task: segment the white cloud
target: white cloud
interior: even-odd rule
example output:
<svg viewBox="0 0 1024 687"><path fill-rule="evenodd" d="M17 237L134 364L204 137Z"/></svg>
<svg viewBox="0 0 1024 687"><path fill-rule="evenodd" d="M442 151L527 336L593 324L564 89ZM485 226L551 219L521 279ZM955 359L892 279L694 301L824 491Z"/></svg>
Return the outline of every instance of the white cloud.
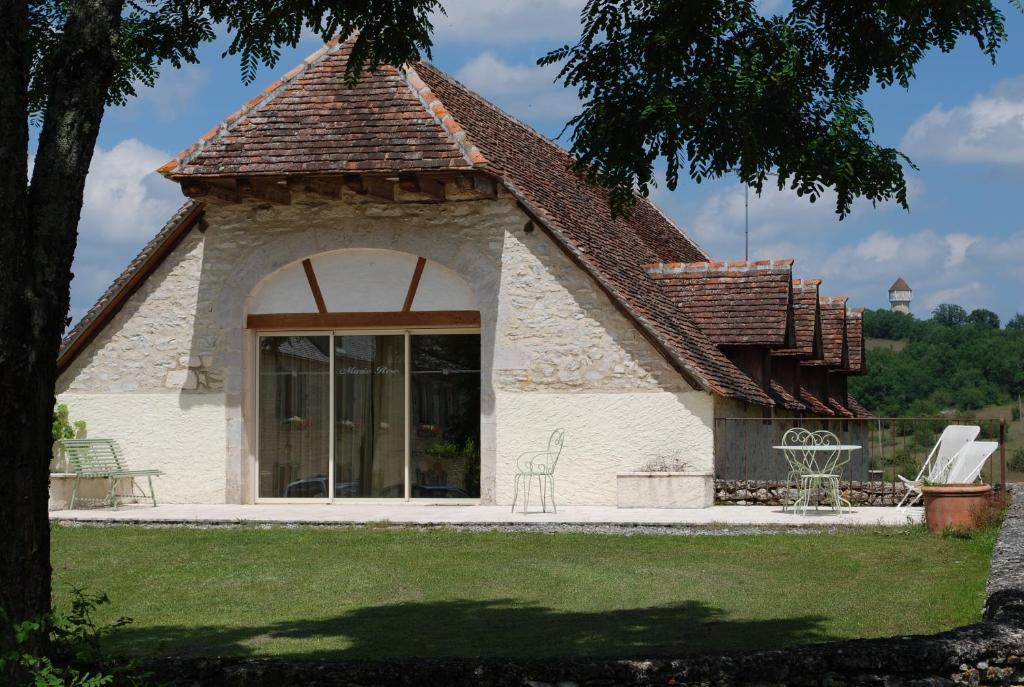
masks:
<svg viewBox="0 0 1024 687"><path fill-rule="evenodd" d="M914 122L903 137L901 147L910 157L933 158L955 162L980 162L1015 165L1024 165L1024 76L1000 82L989 94L977 96L968 104L947 109L937 106Z"/></svg>
<svg viewBox="0 0 1024 687"><path fill-rule="evenodd" d="M737 259L742 257L746 202L749 202L750 258L782 257L782 254L768 254L767 250L783 241L799 248L797 255L812 255L832 236L846 233L851 224L899 207L893 202L874 207L867 201L855 200L850 218L840 222L835 212L836 194L828 190L814 202L788 188L779 190L768 182L760 196L751 190L746 200L742 183L722 180L723 189L705 196L697 206L687 213L692 220L684 223L688 231L704 247L721 259ZM924 193L924 184L916 177L907 177L908 197L913 205ZM655 188L654 200L670 206L674 203L672 195Z"/></svg>
<svg viewBox="0 0 1024 687"><path fill-rule="evenodd" d="M518 117L525 119L552 119L567 120L579 111L580 103L576 92L553 81L559 71L557 66L542 67L532 64L509 64L490 51L486 51L465 63L456 74L456 78Z"/></svg>
<svg viewBox="0 0 1024 687"><path fill-rule="evenodd" d="M557 43L574 42L579 36L581 28L580 15L585 0L442 0L446 15L436 14L431 18L435 28L435 42L440 45L446 42L456 42L483 45L520 43L526 41L537 41Z"/></svg>
<svg viewBox="0 0 1024 687"><path fill-rule="evenodd" d="M79 228L80 235L107 241L129 241L151 238L183 201L177 186L157 176L154 170L169 159L171 155L132 138L124 140L110 149L96 148L86 181L83 206Z"/></svg>
<svg viewBox="0 0 1024 687"><path fill-rule="evenodd" d="M923 309L919 311L924 315L930 314L938 305L946 303L958 304L969 310L982 307L987 307L990 303L990 290L982 283L978 281L972 281L967 283L961 284L947 288L926 292L923 301Z"/></svg>

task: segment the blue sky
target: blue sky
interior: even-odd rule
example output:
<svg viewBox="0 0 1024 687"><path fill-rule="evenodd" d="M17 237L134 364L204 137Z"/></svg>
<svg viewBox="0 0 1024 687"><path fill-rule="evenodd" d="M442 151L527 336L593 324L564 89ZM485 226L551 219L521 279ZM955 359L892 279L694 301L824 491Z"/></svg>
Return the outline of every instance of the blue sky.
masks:
<svg viewBox="0 0 1024 687"><path fill-rule="evenodd" d="M822 277L824 294L850 296L852 305L885 307L887 287L902 274L915 290L914 312L923 317L942 301L992 309L1004 319L1024 309L1024 86L1024 17L1005 2L1009 39L994 66L967 40L951 54L929 54L909 92L898 88L869 93L868 104L876 118L878 141L906 151L921 169L910 173L911 210L858 203L851 217L838 222L827 198L813 205L789 192L768 191L750 200L750 259L795 257L797 277ZM221 58L222 44L204 48L201 63L176 71L169 67L153 89L143 89L138 99L106 113L86 190L72 292L72 316L76 321L183 201L178 187L152 171L320 45L313 37L294 50L286 50L275 70L262 70L250 87L241 84L237 58ZM554 137L577 108L576 94L553 83L554 72L534 66L537 56L578 36L580 0L444 0L449 16L437 18L433 62L518 118ZM676 192L655 189L654 201L717 260L743 259L743 187L733 178L697 185L685 179Z"/></svg>

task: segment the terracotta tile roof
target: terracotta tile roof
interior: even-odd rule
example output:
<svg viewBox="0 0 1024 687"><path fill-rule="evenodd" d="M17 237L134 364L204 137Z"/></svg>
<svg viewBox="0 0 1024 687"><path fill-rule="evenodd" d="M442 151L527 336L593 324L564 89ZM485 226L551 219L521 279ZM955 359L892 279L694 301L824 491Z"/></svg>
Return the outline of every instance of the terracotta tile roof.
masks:
<svg viewBox="0 0 1024 687"><path fill-rule="evenodd" d="M529 214L534 215L577 263L584 268L695 385L709 391L763 405L774 405L769 396L725 357L700 327L664 298L656 282L645 276L641 265L659 262L703 262L709 257L652 204L642 198L626 217L611 218L605 190L586 184L568 169L573 160L565 150L500 110L429 64L420 63L415 70L477 143L488 162L487 170L496 174Z"/></svg>
<svg viewBox="0 0 1024 687"><path fill-rule="evenodd" d="M353 41L329 43L249 102L160 169L161 173L173 178L314 174L320 173L425 171L474 168L487 162L468 140L463 130L425 86L408 82L406 73L388 65L366 74L353 89L345 85L344 76Z"/></svg>
<svg viewBox="0 0 1024 687"><path fill-rule="evenodd" d="M675 304L718 345L784 346L793 339L792 298L792 260L765 260L753 262L727 262L661 263L645 265L644 269L658 284L667 298Z"/></svg>
<svg viewBox="0 0 1024 687"><path fill-rule="evenodd" d="M779 356L797 356L810 359L820 356L821 352L819 293L820 279L794 279L793 284L793 300L795 339L795 345L790 348L772 350L772 355Z"/></svg>
<svg viewBox="0 0 1024 687"><path fill-rule="evenodd" d="M587 272L641 331L696 388L758 404L774 405L769 395L725 357L703 329L665 298L656 282L645 275L642 264L707 261L708 256L652 204L643 198L627 216L611 218L605 190L586 184L569 170L572 159L565 150L500 110L429 64L380 68L351 89L343 85L348 43L329 43L160 169L169 178L338 174L343 172L382 173L474 169L495 177L580 268Z"/></svg>
<svg viewBox="0 0 1024 687"><path fill-rule="evenodd" d="M76 355L91 339L118 311L123 303L138 287L197 222L201 221L203 204L190 199L178 210L150 242L145 245L140 252L63 339L58 360L58 370L63 371L73 360Z"/></svg>
<svg viewBox="0 0 1024 687"><path fill-rule="evenodd" d="M854 418L855 414L847 408L837 399L833 398L829 398L829 406L837 416L849 418Z"/></svg>
<svg viewBox="0 0 1024 687"><path fill-rule="evenodd" d="M788 410L801 411L807 410L807 406L794 397L783 385L773 379L770 384L770 393L777 405Z"/></svg>
<svg viewBox="0 0 1024 687"><path fill-rule="evenodd" d="M848 394L847 398L846 407L853 413L855 417L863 419L870 419L874 418L873 414L869 411L855 398L851 395Z"/></svg>
<svg viewBox="0 0 1024 687"><path fill-rule="evenodd" d="M889 289L889 291L910 291L911 289L905 280L900 276L893 284Z"/></svg>
<svg viewBox="0 0 1024 687"><path fill-rule="evenodd" d="M863 316L864 308L849 308L847 315L846 327L848 351L848 362L847 369L850 374L862 374L866 371L864 351Z"/></svg>
<svg viewBox="0 0 1024 687"><path fill-rule="evenodd" d="M823 357L819 360L807 361L801 364L821 364L839 368L845 367L848 359L846 335L846 312L847 297L819 297L823 348Z"/></svg>
<svg viewBox="0 0 1024 687"><path fill-rule="evenodd" d="M835 412L822 400L818 398L805 387L801 387L801 392L800 399L812 413L829 416L834 416Z"/></svg>

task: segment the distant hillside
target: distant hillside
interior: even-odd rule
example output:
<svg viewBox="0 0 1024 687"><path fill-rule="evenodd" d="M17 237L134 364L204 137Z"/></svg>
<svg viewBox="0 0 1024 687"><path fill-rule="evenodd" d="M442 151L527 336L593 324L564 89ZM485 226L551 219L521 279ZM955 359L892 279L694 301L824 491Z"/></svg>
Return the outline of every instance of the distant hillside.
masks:
<svg viewBox="0 0 1024 687"><path fill-rule="evenodd" d="M1005 329L1000 329L997 317L989 311L975 311L969 314L958 306L940 306L931 320L922 320L886 310L869 310L864 313L864 336L872 340L867 347L867 375L850 378L850 391L864 405L878 416L901 416L932 415L951 410L973 411L995 404L1006 404L1024 392L1024 317L1016 316Z"/></svg>

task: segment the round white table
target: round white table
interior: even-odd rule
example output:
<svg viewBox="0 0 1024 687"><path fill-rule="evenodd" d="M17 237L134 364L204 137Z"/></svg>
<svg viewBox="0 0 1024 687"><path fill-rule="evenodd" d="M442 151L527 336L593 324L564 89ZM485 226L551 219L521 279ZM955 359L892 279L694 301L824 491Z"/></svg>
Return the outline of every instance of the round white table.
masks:
<svg viewBox="0 0 1024 687"><path fill-rule="evenodd" d="M812 494L822 490L828 492L834 509L841 514L843 501L848 507L852 507L849 501L842 498L838 491L839 476L852 457L852 452L861 449L862 445L844 444L802 444L798 445L773 445L773 449L782 451L788 456L803 454L803 460L786 458L792 470L799 466L800 481L797 500L792 504L795 511L798 505L802 506L805 514ZM847 453L846 461L837 461L825 466L819 466L816 454L842 454ZM824 481L835 481L835 490L824 488ZM819 506L816 500L815 509ZM831 468L826 472L825 467ZM833 472L838 468L839 473Z"/></svg>

